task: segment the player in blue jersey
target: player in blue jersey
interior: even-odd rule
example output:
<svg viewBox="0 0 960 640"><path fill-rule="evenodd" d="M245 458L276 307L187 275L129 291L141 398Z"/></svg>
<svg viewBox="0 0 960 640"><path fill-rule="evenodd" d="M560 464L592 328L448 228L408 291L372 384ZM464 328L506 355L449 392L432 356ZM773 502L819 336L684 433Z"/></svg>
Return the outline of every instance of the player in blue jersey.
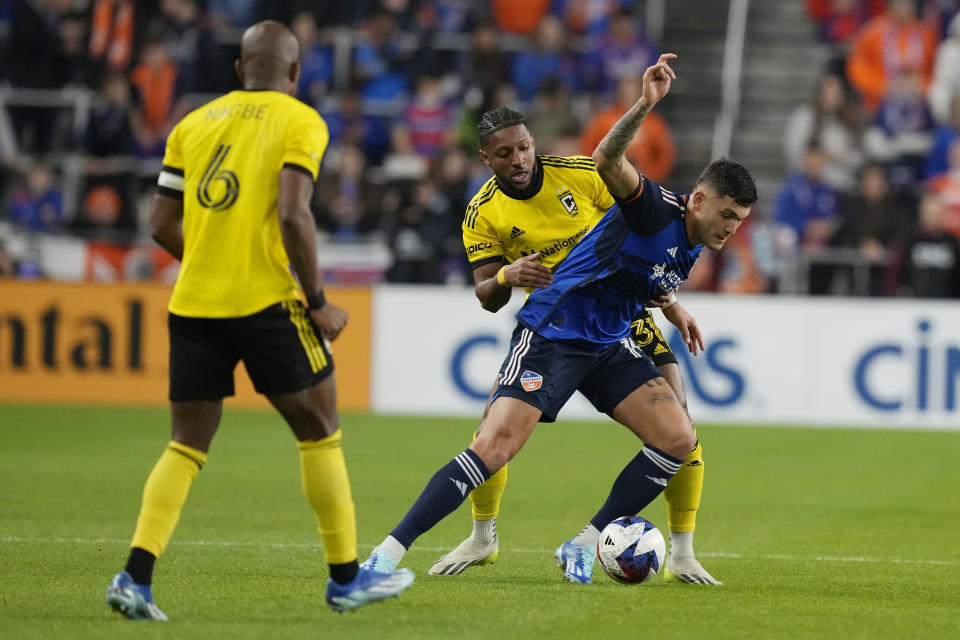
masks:
<svg viewBox="0 0 960 640"><path fill-rule="evenodd" d="M639 175L623 154L647 113L666 95L675 76L668 62L677 56L665 53L643 76L643 94L600 143L593 156L598 172L617 202L559 266L550 285L533 291L518 315L518 321L483 428L471 446L437 471L399 524L363 564L379 571L393 570L414 541L459 506L468 492L481 484L521 450L538 422L552 422L571 395L578 390L599 410L627 427L642 440L642 449L619 473L604 504L579 534L560 545L554 555L568 582L590 583L599 531L617 517L638 513L660 494L696 443L693 427L673 392L647 355L630 339L630 321L646 301L675 291L688 274L704 246L719 251L747 216L756 199L756 184L743 165L724 159L713 162L702 172L690 196L680 196Z"/></svg>

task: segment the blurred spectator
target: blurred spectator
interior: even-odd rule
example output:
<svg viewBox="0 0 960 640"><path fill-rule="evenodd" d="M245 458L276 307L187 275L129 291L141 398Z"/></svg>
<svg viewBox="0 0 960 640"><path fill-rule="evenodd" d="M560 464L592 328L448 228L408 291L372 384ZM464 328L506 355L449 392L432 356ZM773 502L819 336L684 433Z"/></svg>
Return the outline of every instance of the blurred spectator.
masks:
<svg viewBox="0 0 960 640"><path fill-rule="evenodd" d="M857 193L841 207L840 224L832 240L834 246L847 247L857 249L862 259L871 264L869 289L872 296L883 293L883 266L909 224L908 219L892 193L884 167L876 163L864 166L859 179Z"/></svg>
<svg viewBox="0 0 960 640"><path fill-rule="evenodd" d="M126 71L132 59L135 27L135 2L131 0L93 0L90 31L89 54L91 61L110 71Z"/></svg>
<svg viewBox="0 0 960 640"><path fill-rule="evenodd" d="M951 146L960 134L960 92L953 97L951 103L950 118L936 129L932 145L927 155L924 170L924 176L928 179L948 171L950 164L949 155Z"/></svg>
<svg viewBox="0 0 960 640"><path fill-rule="evenodd" d="M948 37L939 44L936 54L932 80L928 94L931 110L937 122L945 124L951 121L953 104L960 91L960 13L949 22Z"/></svg>
<svg viewBox="0 0 960 640"><path fill-rule="evenodd" d="M883 12L886 0L806 0L807 14L817 23L820 39L826 42L837 45L843 45L849 42L864 23Z"/></svg>
<svg viewBox="0 0 960 640"><path fill-rule="evenodd" d="M13 256L8 252L5 244L2 238L0 238L0 278L12 277L17 275L17 264Z"/></svg>
<svg viewBox="0 0 960 640"><path fill-rule="evenodd" d="M947 171L931 179L928 184L928 188L932 192L939 195L940 204L943 209L942 224L943 228L960 238L960 140L955 140L951 145L949 151L949 163Z"/></svg>
<svg viewBox="0 0 960 640"><path fill-rule="evenodd" d="M132 241L135 230L135 222L132 215L130 215L121 195L113 184L108 182L98 184L90 188L84 197L81 210L72 222L70 228L91 240L118 241Z"/></svg>
<svg viewBox="0 0 960 640"><path fill-rule="evenodd" d="M348 145L338 148L335 156L337 161L335 171L323 174L315 198L318 226L322 229L334 235L336 239L346 241L356 240L361 235L374 230L377 225L376 213L379 199L379 190L370 182L363 151L356 146Z"/></svg>
<svg viewBox="0 0 960 640"><path fill-rule="evenodd" d="M656 62L658 54L655 47L646 42L640 23L627 10L620 10L613 15L610 21L609 31L603 36L592 37L587 40L589 49L585 57L583 75L585 82L592 91L610 94L617 88L619 82L625 78L641 76L644 69Z"/></svg>
<svg viewBox="0 0 960 640"><path fill-rule="evenodd" d="M64 87L69 81L81 80L78 66L82 63L84 52L82 23L71 12L72 2L68 0L39 0L31 2L22 1L14 4L5 58L0 68L0 74L15 87L52 89ZM57 112L50 107L10 106L8 110L21 149L45 154L54 148L57 134Z"/></svg>
<svg viewBox="0 0 960 640"><path fill-rule="evenodd" d="M576 135L580 128L579 122L573 112L569 93L561 82L555 78L548 78L541 86L534 99L531 107L528 111L528 126L530 131L534 133L537 151L541 153L556 154L555 148L558 138L572 134Z"/></svg>
<svg viewBox="0 0 960 640"><path fill-rule="evenodd" d="M675 150L667 123L660 114L655 111L648 114L626 152L627 157L639 171L656 182L660 182L668 176L672 170L675 160ZM642 95L642 76L632 75L622 79L617 91L617 101L613 106L598 112L583 130L580 140L580 151L585 155L591 155L601 140L617 121Z"/></svg>
<svg viewBox="0 0 960 640"><path fill-rule="evenodd" d="M26 176L25 185L15 190L10 208L10 218L14 225L30 231L56 231L63 225L64 215L62 195L56 186L53 171L45 164L38 162L33 165Z"/></svg>
<svg viewBox="0 0 960 640"><path fill-rule="evenodd" d="M936 193L928 193L922 198L916 229L907 236L897 256L894 269L898 285L897 294L925 298L960 298L960 240L943 229L944 206L940 198Z"/></svg>
<svg viewBox="0 0 960 640"><path fill-rule="evenodd" d="M847 74L850 81L858 91L867 110L874 111L891 90L897 78L904 74L917 75L924 90L929 82L938 38L933 28L917 20L914 0L888 0L886 13L869 20L856 35L850 55L847 61Z"/></svg>
<svg viewBox="0 0 960 640"><path fill-rule="evenodd" d="M816 141L824 153L825 161L823 180L836 192L850 191L854 187L856 172L862 161L862 155L859 148L859 136L855 108L848 100L843 80L836 75L821 76L813 102L797 106L787 122L784 144L788 171L795 171L799 169L805 152L811 141Z"/></svg>
<svg viewBox="0 0 960 640"><path fill-rule="evenodd" d="M308 12L301 12L291 22L291 28L301 45L301 70L298 88L298 98L318 109L329 92L333 76L333 53L331 47L321 42L316 20L313 14Z"/></svg>
<svg viewBox="0 0 960 640"><path fill-rule="evenodd" d="M554 3L555 11L562 16L570 29L579 34L594 36L604 33L609 29L612 16L623 7L629 6L629 2L618 0L559 0Z"/></svg>
<svg viewBox="0 0 960 640"><path fill-rule="evenodd" d="M867 130L864 137L864 147L869 159L886 162L891 181L896 191L903 193L910 193L922 178L925 159L933 141L933 121L928 109L925 97L921 90L919 74L914 73L902 73L896 79L892 90L880 105L874 122Z"/></svg>
<svg viewBox="0 0 960 640"><path fill-rule="evenodd" d="M482 24L475 29L470 37L470 49L463 58L460 73L467 85L465 89L474 88L485 94L490 91L507 76L507 60L500 48L497 31L491 24Z"/></svg>
<svg viewBox="0 0 960 640"><path fill-rule="evenodd" d="M379 165L390 148L391 142L390 128L386 118L363 114L362 102L358 93L352 91L343 94L337 111L324 113L323 116L327 123L330 137L331 145L354 145L361 148L368 162L373 165Z"/></svg>
<svg viewBox="0 0 960 640"><path fill-rule="evenodd" d="M540 25L550 7L551 0L492 0L493 12L496 22L502 30L517 34L530 34Z"/></svg>
<svg viewBox="0 0 960 640"><path fill-rule="evenodd" d="M442 239L447 225L437 224L450 214L449 204L430 179L425 179L417 183L405 194L393 218L384 225L388 244L394 256L394 262L387 274L388 280L394 282L427 283L440 281L442 275L436 271L437 256L443 244ZM462 211L457 215L462 219Z"/></svg>
<svg viewBox="0 0 960 640"><path fill-rule="evenodd" d="M261 17L260 0L206 0L206 6L209 13L210 19L214 26L227 26L245 28L255 22Z"/></svg>
<svg viewBox="0 0 960 640"><path fill-rule="evenodd" d="M417 79L416 91L393 130L393 149L401 153L414 153L425 158L431 158L446 146L455 142L455 123L456 113L450 101L446 99L440 79L426 72Z"/></svg>
<svg viewBox="0 0 960 640"><path fill-rule="evenodd" d="M152 20L149 28L150 38L164 42L170 61L176 65L178 79L181 93L198 92L228 86L224 71L216 63L216 51L214 38L206 17L197 0L160 0L160 14Z"/></svg>
<svg viewBox="0 0 960 640"><path fill-rule="evenodd" d="M175 124L178 116L176 105L181 92L178 82L178 69L168 57L166 45L160 41L151 41L146 43L143 49L140 63L131 71L131 81L136 93L136 105L131 114L132 129L139 153L144 156L159 156L163 154L166 136Z"/></svg>
<svg viewBox="0 0 960 640"><path fill-rule="evenodd" d="M389 101L399 97L409 88L405 74L409 53L401 46L394 16L386 11L379 11L366 20L358 35L358 41L353 52L353 81L365 100Z"/></svg>
<svg viewBox="0 0 960 640"><path fill-rule="evenodd" d="M113 73L105 78L99 95L91 111L83 146L86 153L99 158L130 154L134 151L133 137L130 121L131 116L130 87L124 75L117 73Z"/></svg>
<svg viewBox="0 0 960 640"><path fill-rule="evenodd" d="M532 49L517 52L512 60L510 76L520 99L525 102L529 101L547 78L552 77L560 79L570 90L578 89L578 78L574 61L567 49L567 36L563 23L553 15L545 17L536 28Z"/></svg>
<svg viewBox="0 0 960 640"><path fill-rule="evenodd" d="M794 247L823 247L836 228L836 213L837 205L836 196L823 180L822 175L825 162L824 152L818 147L812 144L805 152L800 170L788 179L776 197L774 208L774 221L792 232Z"/></svg>

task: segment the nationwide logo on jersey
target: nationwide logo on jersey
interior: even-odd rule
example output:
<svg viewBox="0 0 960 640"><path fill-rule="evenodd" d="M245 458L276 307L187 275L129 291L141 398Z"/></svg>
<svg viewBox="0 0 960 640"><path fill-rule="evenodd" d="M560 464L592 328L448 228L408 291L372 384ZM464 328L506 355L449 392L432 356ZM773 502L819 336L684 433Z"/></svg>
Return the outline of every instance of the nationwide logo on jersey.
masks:
<svg viewBox="0 0 960 640"><path fill-rule="evenodd" d="M512 229L510 236L510 239L515 239L525 234L525 231L515 226Z"/></svg>
<svg viewBox="0 0 960 640"><path fill-rule="evenodd" d="M542 385L543 379L542 375L536 373L528 370L527 370L520 376L520 381L525 391L530 392L536 391L540 389Z"/></svg>
<svg viewBox="0 0 960 640"><path fill-rule="evenodd" d="M579 214L579 210L571 190L565 186L563 186L557 190L557 197L563 205L566 212L572 217L573 217Z"/></svg>

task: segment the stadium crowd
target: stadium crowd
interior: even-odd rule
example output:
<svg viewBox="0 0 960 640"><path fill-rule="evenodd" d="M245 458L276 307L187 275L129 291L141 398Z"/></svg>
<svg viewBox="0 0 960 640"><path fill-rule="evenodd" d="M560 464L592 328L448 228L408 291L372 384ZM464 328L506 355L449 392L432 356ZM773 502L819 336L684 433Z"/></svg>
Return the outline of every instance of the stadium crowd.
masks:
<svg viewBox="0 0 960 640"><path fill-rule="evenodd" d="M655 62L659 50L644 34L642 3L620 0L363 0L348 3L319 0L0 0L1 95L6 106L0 118L0 274L32 279L45 276L28 243L3 243L10 235L67 234L122 247L148 244L142 216L153 190L167 133L184 113L216 95L239 87L232 69L243 27L266 17L289 23L302 43L303 61L299 97L324 115L332 137L313 202L318 227L329 246L365 252L372 244L387 248L389 258L370 272L332 270L329 279L452 283L471 282L459 229L467 202L490 174L477 158L475 126L483 111L504 103L525 111L540 154L591 154L599 138L639 94L638 71ZM776 292L778 263L800 253L810 258L809 291L816 293L838 292L856 264L869 263L869 294L960 297L960 18L953 0L806 0L829 61L813 96L791 114L783 142L789 174L778 193L761 194L762 216L743 234L751 275L740 288L724 286L724 265L713 263L713 273L691 277L694 288ZM669 181L675 157L667 110L649 115L627 156L650 178ZM58 101L35 89L58 90L71 98ZM135 270L135 277L155 277L160 268Z"/></svg>

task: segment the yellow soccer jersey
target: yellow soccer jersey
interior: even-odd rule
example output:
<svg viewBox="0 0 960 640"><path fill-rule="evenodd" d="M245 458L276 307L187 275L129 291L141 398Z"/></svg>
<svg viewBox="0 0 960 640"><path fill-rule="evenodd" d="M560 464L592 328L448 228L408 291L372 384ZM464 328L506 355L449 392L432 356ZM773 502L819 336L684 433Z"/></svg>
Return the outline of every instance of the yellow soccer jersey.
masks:
<svg viewBox="0 0 960 640"><path fill-rule="evenodd" d="M533 197L519 199L506 195L493 177L486 183L468 205L462 228L464 245L472 268L491 262L503 260L509 264L523 256L539 252L543 254L540 262L550 268L556 267L576 244L602 217L615 201L597 173L593 160L585 156L562 157L543 155L538 157L539 169L537 179L542 179L542 184Z"/></svg>
<svg viewBox="0 0 960 640"><path fill-rule="evenodd" d="M233 91L188 114L169 134L159 183L160 194L183 199L184 252L182 265L169 305L169 311L181 316L218 318L247 316L285 299L297 297L299 291L282 241L277 208L278 176L283 166L298 169L316 179L329 136L325 122L314 109L286 94L273 91Z"/></svg>

